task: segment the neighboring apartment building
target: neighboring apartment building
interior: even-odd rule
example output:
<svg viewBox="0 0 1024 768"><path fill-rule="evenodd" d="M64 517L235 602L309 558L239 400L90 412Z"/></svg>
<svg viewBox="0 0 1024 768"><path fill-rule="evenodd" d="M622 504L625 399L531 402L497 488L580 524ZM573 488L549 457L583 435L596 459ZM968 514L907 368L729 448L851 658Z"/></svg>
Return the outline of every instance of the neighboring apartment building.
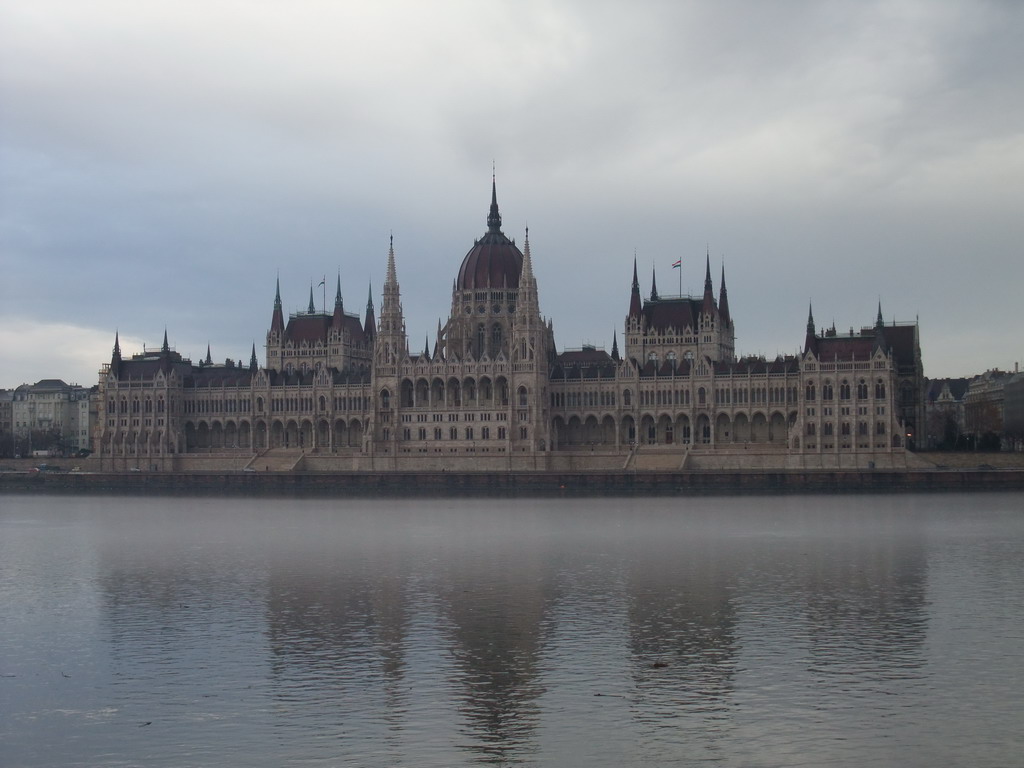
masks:
<svg viewBox="0 0 1024 768"><path fill-rule="evenodd" d="M27 453L36 449L51 449L64 454L90 448L89 389L74 385L70 385L59 379L45 379L35 383L20 386L13 391L12 414L13 432L19 444L19 451Z"/></svg>
<svg viewBox="0 0 1024 768"><path fill-rule="evenodd" d="M642 298L634 260L621 356L616 336L610 353L593 347L558 352L551 320L542 315L528 232L522 250L503 233L494 184L485 232L464 257L453 282L450 316L420 353L409 352L393 245L389 247L379 320L370 296L363 319L345 310L339 279L333 312L316 311L311 294L308 309L285 318L278 281L262 367L253 348L249 364L213 365L210 353L198 366L171 349L165 332L162 348L122 359L119 340L100 377L95 448L113 469L138 464L153 468L172 468L175 456L228 456L290 451L333 461L321 465L343 469L502 470L627 465L637 451L768 454L792 466L868 465L912 448L924 419L924 384L917 324L885 324L879 308L875 324L841 335L834 328L818 332L809 314L803 354L773 359L736 356L734 324L723 273L716 297L707 258L701 296L664 296L653 281L649 298Z"/></svg>

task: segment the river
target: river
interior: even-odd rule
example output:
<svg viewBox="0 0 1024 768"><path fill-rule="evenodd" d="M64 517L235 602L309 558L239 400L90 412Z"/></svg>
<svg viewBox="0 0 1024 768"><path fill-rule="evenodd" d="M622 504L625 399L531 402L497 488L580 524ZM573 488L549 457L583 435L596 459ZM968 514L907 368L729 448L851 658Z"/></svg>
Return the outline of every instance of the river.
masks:
<svg viewBox="0 0 1024 768"><path fill-rule="evenodd" d="M0 764L7 766L890 766L1024 766L1024 493L598 499L249 499L241 498L0 496Z"/></svg>

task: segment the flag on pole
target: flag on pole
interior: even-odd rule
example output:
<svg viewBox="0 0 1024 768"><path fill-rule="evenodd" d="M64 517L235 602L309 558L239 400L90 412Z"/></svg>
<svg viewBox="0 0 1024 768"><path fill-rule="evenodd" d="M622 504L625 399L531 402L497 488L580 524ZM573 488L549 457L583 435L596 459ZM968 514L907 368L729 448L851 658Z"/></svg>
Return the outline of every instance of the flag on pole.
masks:
<svg viewBox="0 0 1024 768"><path fill-rule="evenodd" d="M673 268L681 268L681 259L676 261L671 265L672 267Z"/></svg>
<svg viewBox="0 0 1024 768"><path fill-rule="evenodd" d="M325 286L325 277L318 285L317 287Z"/></svg>

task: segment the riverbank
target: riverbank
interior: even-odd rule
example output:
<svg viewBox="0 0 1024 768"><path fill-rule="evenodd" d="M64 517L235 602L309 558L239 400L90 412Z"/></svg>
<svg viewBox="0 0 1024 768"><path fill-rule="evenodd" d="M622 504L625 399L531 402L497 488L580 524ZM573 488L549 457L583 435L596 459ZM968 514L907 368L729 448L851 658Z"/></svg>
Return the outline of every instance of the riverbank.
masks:
<svg viewBox="0 0 1024 768"><path fill-rule="evenodd" d="M0 472L0 493L87 494L155 494L273 496L305 495L331 497L359 496L472 495L522 496L535 495L607 496L611 495L723 495L755 493L844 493L982 491L1024 490L1024 469L972 469L882 470L613 472L403 473L217 472L188 473Z"/></svg>

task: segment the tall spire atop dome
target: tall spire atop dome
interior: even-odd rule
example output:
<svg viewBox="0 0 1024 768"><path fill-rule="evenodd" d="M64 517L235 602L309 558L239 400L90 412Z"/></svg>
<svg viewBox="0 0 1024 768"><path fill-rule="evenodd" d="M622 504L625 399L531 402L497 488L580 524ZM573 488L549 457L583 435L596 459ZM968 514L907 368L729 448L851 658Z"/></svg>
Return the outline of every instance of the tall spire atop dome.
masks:
<svg viewBox="0 0 1024 768"><path fill-rule="evenodd" d="M489 233L499 233L501 226L501 218L496 197L496 178L492 162L492 197L489 212L487 219L488 229Z"/></svg>

